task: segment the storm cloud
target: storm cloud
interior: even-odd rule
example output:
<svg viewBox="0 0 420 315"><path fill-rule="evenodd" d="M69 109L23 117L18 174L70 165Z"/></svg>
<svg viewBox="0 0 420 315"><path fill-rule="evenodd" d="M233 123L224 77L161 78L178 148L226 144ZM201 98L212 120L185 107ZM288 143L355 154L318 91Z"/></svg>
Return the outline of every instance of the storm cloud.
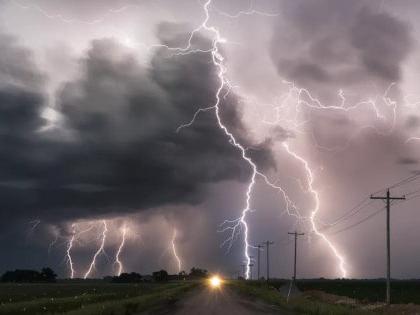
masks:
<svg viewBox="0 0 420 315"><path fill-rule="evenodd" d="M280 75L302 87L311 89L324 101L330 102L337 100L337 91L342 88L349 90L356 89L364 91L374 89L383 90L392 82L399 82L401 78L401 65L413 47L413 41L408 24L363 0L351 1L324 0L318 1L298 1L285 1L283 8L282 20L278 24L271 43L271 53L272 59Z"/></svg>
<svg viewBox="0 0 420 315"><path fill-rule="evenodd" d="M78 78L65 84L57 96L61 118L59 125L45 131L41 130L45 123L40 114L43 106L42 89L35 92L20 89L17 84L3 88L0 93L2 140L1 146L7 154L2 154L0 196L4 217L13 212L15 217L35 217L45 221L99 216L118 213L123 214L171 204L195 204L204 200L205 185L225 180L247 180L250 174L249 166L241 159L240 152L230 144L226 135L218 128L214 111L202 112L190 127L177 131L178 126L190 122L196 110L213 104L218 83L214 67L211 63L209 53L180 56L170 55L164 47L155 52L148 66L140 65L134 55L111 39L94 40L85 57L81 58ZM270 165L270 152L240 135L243 128L235 96L231 94L222 100L221 109L222 121L232 130L245 145L253 145L260 160ZM164 44L184 44L178 40L186 37L181 31L168 34L168 26L163 24L158 33ZM15 82L36 76L36 68L30 74L25 61L21 66L27 70L13 69L9 74ZM210 45L203 36L197 45Z"/></svg>

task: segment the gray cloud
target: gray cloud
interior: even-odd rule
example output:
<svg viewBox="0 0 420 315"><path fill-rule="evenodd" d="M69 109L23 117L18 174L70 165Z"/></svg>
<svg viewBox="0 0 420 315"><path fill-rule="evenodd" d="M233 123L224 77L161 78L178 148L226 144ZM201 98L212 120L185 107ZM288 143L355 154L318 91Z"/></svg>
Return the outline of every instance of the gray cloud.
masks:
<svg viewBox="0 0 420 315"><path fill-rule="evenodd" d="M202 113L191 127L176 132L178 126L190 121L198 107L207 107L215 101L214 95L218 82L208 53L183 56L168 56L166 49L157 50L148 68L139 64L134 56L110 39L95 40L86 55L81 61L80 78L65 84L58 95L59 109L63 116L63 129L72 136L64 141L59 130L51 130L45 133L37 132L44 123L39 114L42 103L42 92L36 94L9 88L0 92L2 126L11 132L4 132L2 147L9 145L9 155L0 168L4 185L0 186L1 206L7 209L3 215L13 213L16 217L34 216L47 220L64 220L72 218L131 212L171 204L195 204L203 200L207 184L232 179L241 181L247 179L250 171L248 165L242 161L239 151L230 144L225 134L218 128L214 112ZM251 142L243 136L243 128L235 97L231 95L222 101L221 108L221 118L246 146L255 147L253 155L264 167L273 162L265 148ZM161 27L159 33L164 38L172 38L172 34L165 34L165 27ZM199 43L209 45L205 38L200 38ZM179 45L184 44L175 39L170 41ZM20 73L16 70L13 75L19 79Z"/></svg>
<svg viewBox="0 0 420 315"><path fill-rule="evenodd" d="M405 127L410 130L414 130L418 128L420 125L420 118L419 116L411 115L409 116L408 116L405 122Z"/></svg>
<svg viewBox="0 0 420 315"><path fill-rule="evenodd" d="M35 65L34 62L32 53L27 49L21 46L16 38L7 34L3 34L0 29L0 49L2 53L0 57L0 88L7 90L7 86L18 87L26 89L33 89L35 90L41 88L45 82L45 77Z"/></svg>
<svg viewBox="0 0 420 315"><path fill-rule="evenodd" d="M419 161L417 159L408 157L403 157L399 158L397 162L400 164L405 165L413 165L418 164Z"/></svg>
<svg viewBox="0 0 420 315"><path fill-rule="evenodd" d="M325 100L337 99L337 91L341 88L349 89L356 88L366 91L367 86L370 90L372 83L380 88L399 81L401 77L401 65L413 46L409 27L403 22L385 12L380 12L365 1L347 1L323 0L314 2L302 1L286 1L284 7L284 13L275 32L271 45L271 55L280 75L301 86L315 90L317 95Z"/></svg>

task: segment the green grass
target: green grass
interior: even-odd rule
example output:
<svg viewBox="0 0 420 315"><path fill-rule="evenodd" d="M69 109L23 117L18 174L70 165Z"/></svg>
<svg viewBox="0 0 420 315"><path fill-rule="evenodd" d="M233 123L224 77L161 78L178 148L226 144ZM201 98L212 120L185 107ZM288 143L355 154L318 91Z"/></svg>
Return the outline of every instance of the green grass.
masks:
<svg viewBox="0 0 420 315"><path fill-rule="evenodd" d="M79 296L88 295L115 295L116 298L132 297L137 295L142 292L152 290L156 287L159 288L159 284L148 283L144 284L121 284L102 282L104 281L77 282L68 281L51 284L14 284L0 283L0 304L13 302L26 301L45 298L58 298Z"/></svg>
<svg viewBox="0 0 420 315"><path fill-rule="evenodd" d="M15 285L12 284L0 286L0 294L2 301L0 305L0 314L8 314L12 315L25 314L70 314L74 315L83 314L89 314L116 315L120 314L127 315L165 306L172 303L197 284L192 282L181 282L162 284L113 284L99 282L95 283L40 284L38 285L29 284Z"/></svg>
<svg viewBox="0 0 420 315"><path fill-rule="evenodd" d="M335 280L319 279L314 280L300 280L296 283L300 290L304 291L313 290L318 290L337 295L350 297L366 303L371 302L383 302L385 298L386 287L385 280L351 280L339 279ZM405 304L409 303L420 304L420 281L416 280L395 280L391 282L391 290L392 302L395 304ZM285 284L287 282L279 280L270 282L270 284L277 288Z"/></svg>
<svg viewBox="0 0 420 315"><path fill-rule="evenodd" d="M237 281L233 281L228 283L232 288L242 295L257 301L262 301L267 304L274 306L278 308L291 311L299 314L312 315L358 315L373 314L372 312L362 311L349 306L338 305L334 305L315 300L302 297L291 299L288 304L286 300L273 287L269 287L264 283Z"/></svg>

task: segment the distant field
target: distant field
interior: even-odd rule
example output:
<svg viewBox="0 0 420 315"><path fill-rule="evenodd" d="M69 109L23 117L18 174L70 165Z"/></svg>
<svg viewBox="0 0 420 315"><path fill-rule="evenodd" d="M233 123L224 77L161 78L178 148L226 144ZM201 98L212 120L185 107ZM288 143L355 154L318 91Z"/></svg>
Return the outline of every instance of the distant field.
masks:
<svg viewBox="0 0 420 315"><path fill-rule="evenodd" d="M146 310L163 307L174 302L186 292L198 284L191 282L174 282L163 284L148 283L144 284L115 284L98 281L94 282L79 283L73 282L49 284L0 284L0 314L63 314L80 315L111 314L115 315L122 314L126 315L139 313Z"/></svg>
<svg viewBox="0 0 420 315"><path fill-rule="evenodd" d="M315 280L298 280L297 285L302 291L315 290L320 290L328 293L355 298L363 302L383 302L385 298L386 287L385 284L385 280L328 280L319 279ZM409 303L420 304L420 280L394 280L391 284L391 290L392 302L398 304L405 304ZM287 283L286 281L280 280L270 282L273 286L278 287Z"/></svg>
<svg viewBox="0 0 420 315"><path fill-rule="evenodd" d="M397 281L393 284L394 290L393 305L388 306L384 303L369 303L372 302L383 302L383 296L382 295L385 291L383 281L373 280L309 280L301 281L297 284L305 294L292 296L288 302L283 291L283 295L278 292L274 287L290 284L290 281L280 280L277 281L271 281L268 286L266 282L248 281L230 281L229 284L240 294L256 301L262 301L272 306L291 311L297 314L312 315L396 315L404 314L409 315L416 315L420 314L420 306L412 303L419 303L420 297L420 285L419 281ZM337 300L337 295L352 297L364 302L359 304L353 300L338 298ZM312 290L323 291L334 295L329 296L313 292Z"/></svg>

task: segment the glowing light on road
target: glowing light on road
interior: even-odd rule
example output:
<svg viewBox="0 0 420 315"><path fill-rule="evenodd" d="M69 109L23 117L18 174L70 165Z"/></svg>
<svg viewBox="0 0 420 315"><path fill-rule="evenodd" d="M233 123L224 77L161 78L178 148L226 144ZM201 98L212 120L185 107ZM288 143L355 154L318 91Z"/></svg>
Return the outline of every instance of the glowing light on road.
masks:
<svg viewBox="0 0 420 315"><path fill-rule="evenodd" d="M216 275L214 276L209 279L209 283L212 288L219 288L221 286L222 282L221 278L218 276Z"/></svg>

